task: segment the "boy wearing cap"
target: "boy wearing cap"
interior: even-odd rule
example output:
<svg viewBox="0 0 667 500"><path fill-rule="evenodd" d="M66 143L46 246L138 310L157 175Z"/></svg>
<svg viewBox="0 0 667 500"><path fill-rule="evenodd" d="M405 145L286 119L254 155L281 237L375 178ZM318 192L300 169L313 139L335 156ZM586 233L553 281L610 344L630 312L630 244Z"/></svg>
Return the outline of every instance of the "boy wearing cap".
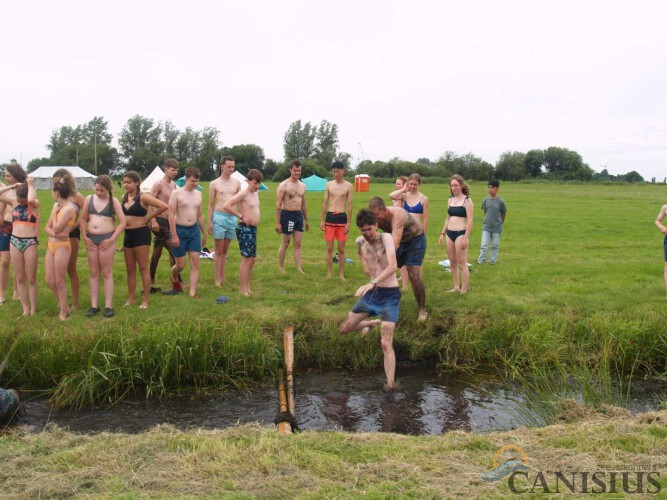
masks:
<svg viewBox="0 0 667 500"><path fill-rule="evenodd" d="M344 269L346 261L345 252L345 245L349 231L349 222L352 216L353 190L352 184L343 178L345 167L341 161L334 161L331 166L334 180L327 182L321 211L320 228L324 233L326 245L327 278L332 277L332 265L334 241L338 240L339 279L344 280Z"/></svg>

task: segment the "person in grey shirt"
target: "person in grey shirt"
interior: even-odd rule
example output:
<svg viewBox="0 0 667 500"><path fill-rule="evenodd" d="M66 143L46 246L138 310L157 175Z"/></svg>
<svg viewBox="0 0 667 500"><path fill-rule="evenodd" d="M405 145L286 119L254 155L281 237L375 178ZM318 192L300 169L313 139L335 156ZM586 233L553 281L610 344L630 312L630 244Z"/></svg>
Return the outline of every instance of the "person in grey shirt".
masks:
<svg viewBox="0 0 667 500"><path fill-rule="evenodd" d="M484 199L482 203L482 208L485 214L484 218L480 252L478 260L478 264L482 264L486 261L489 243L491 241L491 252L489 258L489 264L495 264L497 260L499 248L500 239L507 210L504 200L498 195L499 187L499 180L491 179L488 183L488 190L489 196Z"/></svg>

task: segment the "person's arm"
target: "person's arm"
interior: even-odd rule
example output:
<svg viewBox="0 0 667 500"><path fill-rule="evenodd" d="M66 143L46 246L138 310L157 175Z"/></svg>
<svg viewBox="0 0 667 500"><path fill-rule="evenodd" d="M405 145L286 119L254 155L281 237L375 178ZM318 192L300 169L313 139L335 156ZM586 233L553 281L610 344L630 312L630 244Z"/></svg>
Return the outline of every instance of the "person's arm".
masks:
<svg viewBox="0 0 667 500"><path fill-rule="evenodd" d="M306 198L305 185L304 188L304 192L302 197L301 210L303 215L305 228L304 226L305 231L309 231L309 223L307 209Z"/></svg>
<svg viewBox="0 0 667 500"><path fill-rule="evenodd" d="M204 222L202 206L202 203L199 204L197 215L197 219L199 227L202 233L201 242L202 247L206 246L207 240L207 234L206 227Z"/></svg>
<svg viewBox="0 0 667 500"><path fill-rule="evenodd" d="M395 248L399 247L401 242L402 236L404 229L405 221L406 223L405 217L410 215L406 212L402 210L396 210L392 212L392 223L391 221L392 228L391 235L393 239Z"/></svg>
<svg viewBox="0 0 667 500"><path fill-rule="evenodd" d="M353 202L353 193L352 184L348 182L347 210L347 222L344 227L344 232L345 234L349 233L349 229L351 222L352 218Z"/></svg>
<svg viewBox="0 0 667 500"><path fill-rule="evenodd" d="M143 194L140 199L141 200L141 204L147 208L147 216L145 217L144 224L149 224L154 218L159 216L164 213L168 209L168 205L160 200L148 194Z"/></svg>
<svg viewBox="0 0 667 500"><path fill-rule="evenodd" d="M93 195L90 195L85 198L79 220L79 224L81 236L88 250L94 250L94 245L92 241L88 238L87 233L86 225L89 219L89 204L91 199Z"/></svg>
<svg viewBox="0 0 667 500"><path fill-rule="evenodd" d="M429 200L427 196L423 196L422 200L423 214L422 224L423 226L424 234L427 234L428 221L429 215Z"/></svg>
<svg viewBox="0 0 667 500"><path fill-rule="evenodd" d="M320 222L320 228L323 232L325 229L325 221L328 202L330 196L329 187L329 183L326 184L325 192L321 209Z"/></svg>
<svg viewBox="0 0 667 500"><path fill-rule="evenodd" d="M215 196L216 192L215 187L215 181L212 181L209 186L209 199L207 212L208 226L208 234L213 234L213 216Z"/></svg>
<svg viewBox="0 0 667 500"><path fill-rule="evenodd" d="M394 191L389 194L389 198L393 200L400 200L404 201L404 198L406 193L409 189L408 183L405 183L404 187L400 189Z"/></svg>
<svg viewBox="0 0 667 500"><path fill-rule="evenodd" d="M474 209L474 205L471 199L469 197L466 204L465 202L466 208L466 222L467 220L466 226L465 233L463 237L462 246L463 249L467 248L469 243L469 239L472 229L473 223Z"/></svg>
<svg viewBox="0 0 667 500"><path fill-rule="evenodd" d="M370 277L370 270L366 261L365 253L363 249L364 236L360 236L355 240L358 250L358 256L361 263L363 272Z"/></svg>
<svg viewBox="0 0 667 500"><path fill-rule="evenodd" d="M112 234L109 238L102 241L99 246L100 250L105 250L111 245L115 245L116 240L120 234L126 227L126 220L120 204L118 200L114 197L111 197L114 214L118 220L118 224Z"/></svg>
<svg viewBox="0 0 667 500"><path fill-rule="evenodd" d="M11 190L15 190L20 184L21 183L16 183L16 184L4 186L5 187L0 188L0 202L2 202L11 205L16 202L16 200L12 198L5 195L5 193Z"/></svg>
<svg viewBox="0 0 667 500"><path fill-rule="evenodd" d="M281 227L280 216L282 208L284 196L284 180L279 186L277 191L276 198L276 223L275 230L279 235L281 232Z"/></svg>
<svg viewBox="0 0 667 500"><path fill-rule="evenodd" d="M360 287L355 294L355 296L360 296L375 288L379 282L381 283L392 275L396 273L397 268L397 264L395 250L393 246L394 241L390 236L384 233L381 236L387 259L387 266L375 277L367 284Z"/></svg>
<svg viewBox="0 0 667 500"><path fill-rule="evenodd" d="M175 215L178 203L178 193L175 189L171 195L169 200L168 207L168 217L172 240L172 242L175 247L180 246L180 241L176 229Z"/></svg>
<svg viewBox="0 0 667 500"><path fill-rule="evenodd" d="M57 235L56 234L53 227L54 224L55 214L59 205L55 204L54 205L48 219L46 224L44 230L47 235L51 237L55 237Z"/></svg>
<svg viewBox="0 0 667 500"><path fill-rule="evenodd" d="M150 192L150 196L156 199L159 199L161 188L160 183L155 183L151 188ZM150 226L151 230L155 231L159 231L159 225L155 219L156 215L154 213L150 221ZM150 208L149 212L154 209Z"/></svg>
<svg viewBox="0 0 667 500"><path fill-rule="evenodd" d="M656 219L655 223L661 233L667 235L667 226L666 226L661 222L664 220L667 215L667 205L663 205Z"/></svg>
<svg viewBox="0 0 667 500"><path fill-rule="evenodd" d="M444 244L446 231L448 224L450 216L447 210L447 215L441 231L439 237L439 245L440 245ZM449 200L448 201L448 207L449 209L449 204L451 199Z"/></svg>
<svg viewBox="0 0 667 500"><path fill-rule="evenodd" d="M28 201L28 205L34 210L38 210L40 205L39 202L34 185L34 178L29 176L26 181L28 186L28 195L27 199Z"/></svg>
<svg viewBox="0 0 667 500"><path fill-rule="evenodd" d="M249 191L245 190L238 193L233 196L226 201L223 206L223 210L227 213L236 216L241 222L245 223L249 222L244 220L244 216L242 212L235 207L242 202L245 196Z"/></svg>
<svg viewBox="0 0 667 500"><path fill-rule="evenodd" d="M51 225L52 234L46 233L63 241L69 239L69 230L67 230L68 223L75 218L75 209L69 204L60 209L62 213L58 222L55 222L55 214L57 210L58 206L54 204L54 208L51 213L47 226Z"/></svg>
<svg viewBox="0 0 667 500"><path fill-rule="evenodd" d="M507 209L505 204L503 200L501 207L501 219L503 224L504 224L506 216Z"/></svg>

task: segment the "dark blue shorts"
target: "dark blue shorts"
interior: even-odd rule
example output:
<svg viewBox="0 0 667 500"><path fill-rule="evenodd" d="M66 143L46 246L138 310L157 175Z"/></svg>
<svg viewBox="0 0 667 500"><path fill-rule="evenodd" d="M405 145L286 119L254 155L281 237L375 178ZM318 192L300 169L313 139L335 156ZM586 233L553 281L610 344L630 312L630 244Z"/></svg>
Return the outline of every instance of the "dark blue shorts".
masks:
<svg viewBox="0 0 667 500"><path fill-rule="evenodd" d="M172 249L173 255L178 258L183 257L189 252L201 252L201 242L200 229L198 223L191 226L183 226L176 224L176 230L179 240L179 246Z"/></svg>
<svg viewBox="0 0 667 500"><path fill-rule="evenodd" d="M376 287L362 296L358 300L351 310L354 313L368 313L368 316L379 316L381 320L393 323L397 323L398 319L399 305L401 294L398 287L388 287L384 288Z"/></svg>
<svg viewBox="0 0 667 500"><path fill-rule="evenodd" d="M396 250L397 266L399 268L406 266L421 266L425 255L426 247L426 238L424 234L421 234L404 243L401 243Z"/></svg>
<svg viewBox="0 0 667 500"><path fill-rule="evenodd" d="M663 244L664 248L665 262L667 262L667 237L666 235Z"/></svg>
<svg viewBox="0 0 667 500"><path fill-rule="evenodd" d="M294 232L304 232L303 217L302 211L293 211L281 210L280 218L281 228L281 233L284 234L290 235Z"/></svg>
<svg viewBox="0 0 667 500"><path fill-rule="evenodd" d="M2 221L0 224L0 252L10 252L10 244L13 227L12 222L8 221Z"/></svg>
<svg viewBox="0 0 667 500"><path fill-rule="evenodd" d="M257 239L257 227L246 225L240 222L236 227L236 237L238 241L240 253L243 257L250 258L256 257Z"/></svg>

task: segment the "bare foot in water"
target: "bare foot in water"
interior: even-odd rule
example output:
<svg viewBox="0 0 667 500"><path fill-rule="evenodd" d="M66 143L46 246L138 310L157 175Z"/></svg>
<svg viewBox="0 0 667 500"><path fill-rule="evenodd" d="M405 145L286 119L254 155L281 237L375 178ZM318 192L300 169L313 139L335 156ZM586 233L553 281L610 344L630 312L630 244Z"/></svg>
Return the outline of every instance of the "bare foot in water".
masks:
<svg viewBox="0 0 667 500"><path fill-rule="evenodd" d="M375 319L377 320L370 320L371 325L369 326L364 327L361 331L361 335L363 336L367 336L373 329L379 326L380 326L382 321L379 319Z"/></svg>
<svg viewBox="0 0 667 500"><path fill-rule="evenodd" d="M393 381L395 382L393 384L385 383L383 386L383 391L386 393L390 393L395 392L399 390L399 385L397 381Z"/></svg>

